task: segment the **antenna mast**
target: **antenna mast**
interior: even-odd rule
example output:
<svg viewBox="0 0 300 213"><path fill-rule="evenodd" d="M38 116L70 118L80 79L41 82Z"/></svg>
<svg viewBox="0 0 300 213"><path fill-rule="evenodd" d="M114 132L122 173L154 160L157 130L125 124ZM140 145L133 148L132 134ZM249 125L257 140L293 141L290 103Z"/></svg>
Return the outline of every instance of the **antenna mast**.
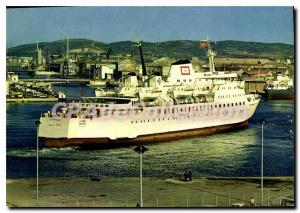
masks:
<svg viewBox="0 0 300 213"><path fill-rule="evenodd" d="M211 72L215 72L214 58L216 55L216 54L211 48L210 42L208 36L207 36L206 40L201 40L200 43L200 47L208 50L206 51L209 61L209 71Z"/></svg>
<svg viewBox="0 0 300 213"><path fill-rule="evenodd" d="M207 45L208 43L207 55L209 59L209 64L210 72L215 72L214 58L216 55L216 54L211 48L210 42L208 36L207 37Z"/></svg>

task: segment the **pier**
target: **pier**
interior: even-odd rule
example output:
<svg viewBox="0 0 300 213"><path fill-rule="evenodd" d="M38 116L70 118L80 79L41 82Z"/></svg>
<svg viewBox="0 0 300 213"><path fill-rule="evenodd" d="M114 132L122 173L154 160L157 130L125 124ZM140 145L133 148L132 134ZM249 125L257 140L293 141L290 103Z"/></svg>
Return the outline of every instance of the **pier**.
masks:
<svg viewBox="0 0 300 213"><path fill-rule="evenodd" d="M73 83L88 84L90 81L90 79L80 79L74 78L66 79L62 79L56 78L58 79L22 79L22 81L27 82L36 82L53 83L57 84L60 83Z"/></svg>
<svg viewBox="0 0 300 213"><path fill-rule="evenodd" d="M206 177L196 178L188 182L177 179L167 178L144 177L144 207L156 208L193 207L212 207L269 207L282 207L283 200L289 200L291 208L294 204L294 177L267 177L265 181L267 185L263 205L261 202L260 191L259 187L260 181L259 177L213 177L215 178ZM115 178L104 177L90 178L40 178L40 189L43 193L39 201L39 207L117 207L135 207L138 200L138 192L136 185L138 182L138 178L131 177ZM7 179L6 183L7 189L7 205L12 208L17 207L36 207L34 178L28 178L26 179ZM255 206L251 206L250 200L252 196L255 202ZM75 185L78 189L74 190Z"/></svg>
<svg viewBox="0 0 300 213"><path fill-rule="evenodd" d="M54 98L7 98L6 101L7 102L21 103L26 102L58 102L58 100L60 99L56 98L52 97Z"/></svg>

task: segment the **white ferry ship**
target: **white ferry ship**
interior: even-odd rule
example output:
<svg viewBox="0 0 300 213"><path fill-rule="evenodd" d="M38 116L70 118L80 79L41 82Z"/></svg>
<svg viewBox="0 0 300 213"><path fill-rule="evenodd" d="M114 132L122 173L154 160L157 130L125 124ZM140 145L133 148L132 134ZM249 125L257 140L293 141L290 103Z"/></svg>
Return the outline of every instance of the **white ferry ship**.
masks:
<svg viewBox="0 0 300 213"><path fill-rule="evenodd" d="M96 91L96 97L84 97L80 102L63 104L41 115L38 135L45 145L51 147L80 146L96 145L103 146L109 146L151 143L172 140L184 137L191 137L247 127L248 121L254 113L260 99L259 95L252 94L246 95L242 86L244 82L238 82L236 73L216 72L214 68L214 58L216 54L210 49L209 41L205 39L206 45L210 68L208 72L199 73L194 70L189 60L181 60L172 64L168 78L164 82L161 76L153 76L148 79L147 73L143 64L143 86L138 85L137 76L130 76L125 79L121 88L114 93L101 91Z"/></svg>

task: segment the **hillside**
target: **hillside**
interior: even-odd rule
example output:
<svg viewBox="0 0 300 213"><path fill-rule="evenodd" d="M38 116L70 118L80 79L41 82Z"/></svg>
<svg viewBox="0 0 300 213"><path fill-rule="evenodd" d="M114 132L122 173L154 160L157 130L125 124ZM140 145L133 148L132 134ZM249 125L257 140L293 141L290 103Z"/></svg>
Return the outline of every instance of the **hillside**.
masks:
<svg viewBox="0 0 300 213"><path fill-rule="evenodd" d="M219 57L252 58L282 58L293 57L294 51L294 46L292 45L280 43L265 43L255 42L233 41L218 41L215 46ZM145 56L152 57L150 56L162 57L166 56L178 59L181 58L190 58L194 56L205 57L205 50L200 48L199 47L199 41L181 40L171 41L153 43L147 42L142 43ZM135 43L131 41L123 41L110 43L106 43L85 39L70 39L69 42L70 49L89 48L94 50L106 52L110 48L114 54L127 54L138 55L138 49L134 45ZM52 42L43 42L39 43L39 46L42 50L44 55L59 54L63 54L66 50L66 40L60 40ZM36 48L36 44L26 44L13 47L8 49L7 56L31 56Z"/></svg>

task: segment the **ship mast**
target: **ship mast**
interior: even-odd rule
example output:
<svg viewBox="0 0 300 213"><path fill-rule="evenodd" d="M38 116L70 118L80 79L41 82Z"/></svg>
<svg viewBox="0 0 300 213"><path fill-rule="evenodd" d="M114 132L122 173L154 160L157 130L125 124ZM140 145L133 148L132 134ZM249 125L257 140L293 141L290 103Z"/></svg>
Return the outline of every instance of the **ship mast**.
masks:
<svg viewBox="0 0 300 213"><path fill-rule="evenodd" d="M209 64L210 72L215 72L214 58L216 55L216 53L211 49L210 42L208 38L208 35L207 38L207 45L208 43L207 55L209 60Z"/></svg>
<svg viewBox="0 0 300 213"><path fill-rule="evenodd" d="M215 72L214 58L216 55L216 54L211 48L210 42L208 36L207 36L206 40L201 40L200 43L200 47L208 50L206 51L209 61L209 71L211 72Z"/></svg>

